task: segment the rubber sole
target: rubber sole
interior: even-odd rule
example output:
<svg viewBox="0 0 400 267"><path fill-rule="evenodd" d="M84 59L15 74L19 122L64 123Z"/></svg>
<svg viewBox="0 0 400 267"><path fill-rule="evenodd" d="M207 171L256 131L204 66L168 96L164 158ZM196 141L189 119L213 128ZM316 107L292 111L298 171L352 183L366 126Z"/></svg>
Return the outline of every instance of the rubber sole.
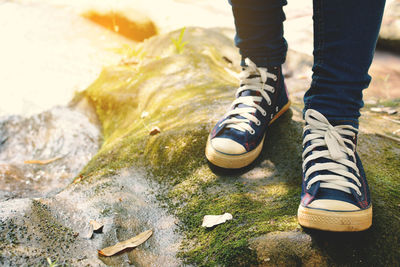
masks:
<svg viewBox="0 0 400 267"><path fill-rule="evenodd" d="M245 167L249 165L258 157L262 150L265 137L264 135L263 139L257 147L251 151L240 155L230 155L222 153L214 149L211 144L210 135L208 138L206 147L205 152L206 157L213 165L224 168L231 169L239 169ZM270 125L277 119L282 115L289 109L291 102L289 101L274 117L269 124Z"/></svg>
<svg viewBox="0 0 400 267"><path fill-rule="evenodd" d="M372 224L372 206L366 210L354 211L331 211L316 209L307 208L301 205L300 205L298 209L298 220L299 224L305 227L315 229L327 231L340 232L355 232L367 230Z"/></svg>

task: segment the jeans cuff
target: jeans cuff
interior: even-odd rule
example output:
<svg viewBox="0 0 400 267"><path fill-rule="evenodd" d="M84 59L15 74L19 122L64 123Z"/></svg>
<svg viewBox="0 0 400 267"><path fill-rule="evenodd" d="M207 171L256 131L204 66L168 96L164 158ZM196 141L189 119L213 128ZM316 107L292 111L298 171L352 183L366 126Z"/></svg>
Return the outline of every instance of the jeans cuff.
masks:
<svg viewBox="0 0 400 267"><path fill-rule="evenodd" d="M257 65L257 67L278 67L282 65L285 61L285 58L287 57L280 57L274 58L266 57L248 56L247 56L249 59ZM247 57L242 56L241 64L242 68L246 66L245 62L245 58Z"/></svg>
<svg viewBox="0 0 400 267"><path fill-rule="evenodd" d="M358 117L344 117L327 114L323 110L315 109L316 110L325 116L328 121L334 126L339 125L350 125L357 129L359 129L359 121ZM312 108L307 108L305 105L305 107L303 110L303 120L305 117L305 113L307 109L314 109Z"/></svg>

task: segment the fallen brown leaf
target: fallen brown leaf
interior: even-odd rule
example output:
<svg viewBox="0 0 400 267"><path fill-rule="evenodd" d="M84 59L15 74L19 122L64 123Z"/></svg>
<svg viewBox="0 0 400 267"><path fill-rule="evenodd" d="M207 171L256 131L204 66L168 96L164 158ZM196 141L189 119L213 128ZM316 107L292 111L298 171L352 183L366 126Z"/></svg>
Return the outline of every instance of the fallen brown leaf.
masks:
<svg viewBox="0 0 400 267"><path fill-rule="evenodd" d="M143 232L136 236L132 238L118 243L112 246L103 249L98 251L99 254L103 256L111 256L125 249L129 248L133 248L138 246L143 243L153 234L153 230L148 230L144 232Z"/></svg>
<svg viewBox="0 0 400 267"><path fill-rule="evenodd" d="M151 135L155 135L161 132L160 128L156 126L157 127L153 127L150 131L149 134Z"/></svg>

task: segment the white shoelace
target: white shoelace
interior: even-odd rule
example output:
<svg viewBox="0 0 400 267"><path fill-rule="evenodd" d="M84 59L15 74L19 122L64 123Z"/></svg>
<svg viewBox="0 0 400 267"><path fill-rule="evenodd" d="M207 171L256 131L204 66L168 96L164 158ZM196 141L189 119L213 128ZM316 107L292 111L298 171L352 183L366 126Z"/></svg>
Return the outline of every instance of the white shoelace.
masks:
<svg viewBox="0 0 400 267"><path fill-rule="evenodd" d="M350 157L355 159L355 144L350 140L342 136L348 136L354 138L358 130L350 125L346 125L332 126L326 118L318 111L309 109L305 114L305 120L307 124L304 129L304 132L308 130L311 132L303 139L303 146L311 140L311 143L304 151L302 155L303 159L303 170L310 161L322 158L333 160L325 163L317 163L311 166L305 173L305 181L315 172L327 170L332 174L319 174L309 180L307 184L307 190L315 183L321 181L320 187L334 189L343 191L347 193L351 193L350 188L354 189L358 195L362 195L360 189L361 185L360 181L354 174L349 171L349 168L354 169L359 177L359 171L355 163L347 158ZM326 149L316 150L313 149L322 147ZM353 180L358 186L351 182L347 179ZM312 153L306 157L309 152ZM348 144L352 149L347 146Z"/></svg>
<svg viewBox="0 0 400 267"><path fill-rule="evenodd" d="M245 58L245 62L247 66L239 75L241 85L236 92L237 99L232 103L230 111L225 114L225 117L236 115L240 115L243 119L232 117L222 122L219 127L226 125L226 128L233 128L243 132L247 131L251 134L255 134L255 130L248 124L253 121L257 126L262 123L252 114L258 110L266 117L267 113L261 106L256 104L261 102L263 98L267 101L268 105L271 105L271 100L266 91L273 93L275 92L275 88L265 83L269 77L275 81L277 80L276 75L268 72L267 68L257 67L249 58ZM241 92L246 90L258 92L262 95L260 96L242 96L238 97ZM242 103L248 107L238 107ZM250 78L251 75L256 75L258 77Z"/></svg>

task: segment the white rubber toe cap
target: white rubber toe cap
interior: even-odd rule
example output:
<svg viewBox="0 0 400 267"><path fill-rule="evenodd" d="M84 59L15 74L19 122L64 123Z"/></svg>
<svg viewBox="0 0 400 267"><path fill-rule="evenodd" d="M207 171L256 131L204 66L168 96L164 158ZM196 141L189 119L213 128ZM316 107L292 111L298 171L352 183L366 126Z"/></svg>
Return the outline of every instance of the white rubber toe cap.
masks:
<svg viewBox="0 0 400 267"><path fill-rule="evenodd" d="M220 138L216 137L218 138L213 138L211 141L212 147L219 152L221 152L227 154L232 154L236 155L245 153L246 151L245 147L239 143L227 138Z"/></svg>
<svg viewBox="0 0 400 267"><path fill-rule="evenodd" d="M360 208L353 204L346 202L338 200L324 199L318 199L320 200L315 200L308 205L308 207L312 208L323 209L333 211L353 211L360 210Z"/></svg>

